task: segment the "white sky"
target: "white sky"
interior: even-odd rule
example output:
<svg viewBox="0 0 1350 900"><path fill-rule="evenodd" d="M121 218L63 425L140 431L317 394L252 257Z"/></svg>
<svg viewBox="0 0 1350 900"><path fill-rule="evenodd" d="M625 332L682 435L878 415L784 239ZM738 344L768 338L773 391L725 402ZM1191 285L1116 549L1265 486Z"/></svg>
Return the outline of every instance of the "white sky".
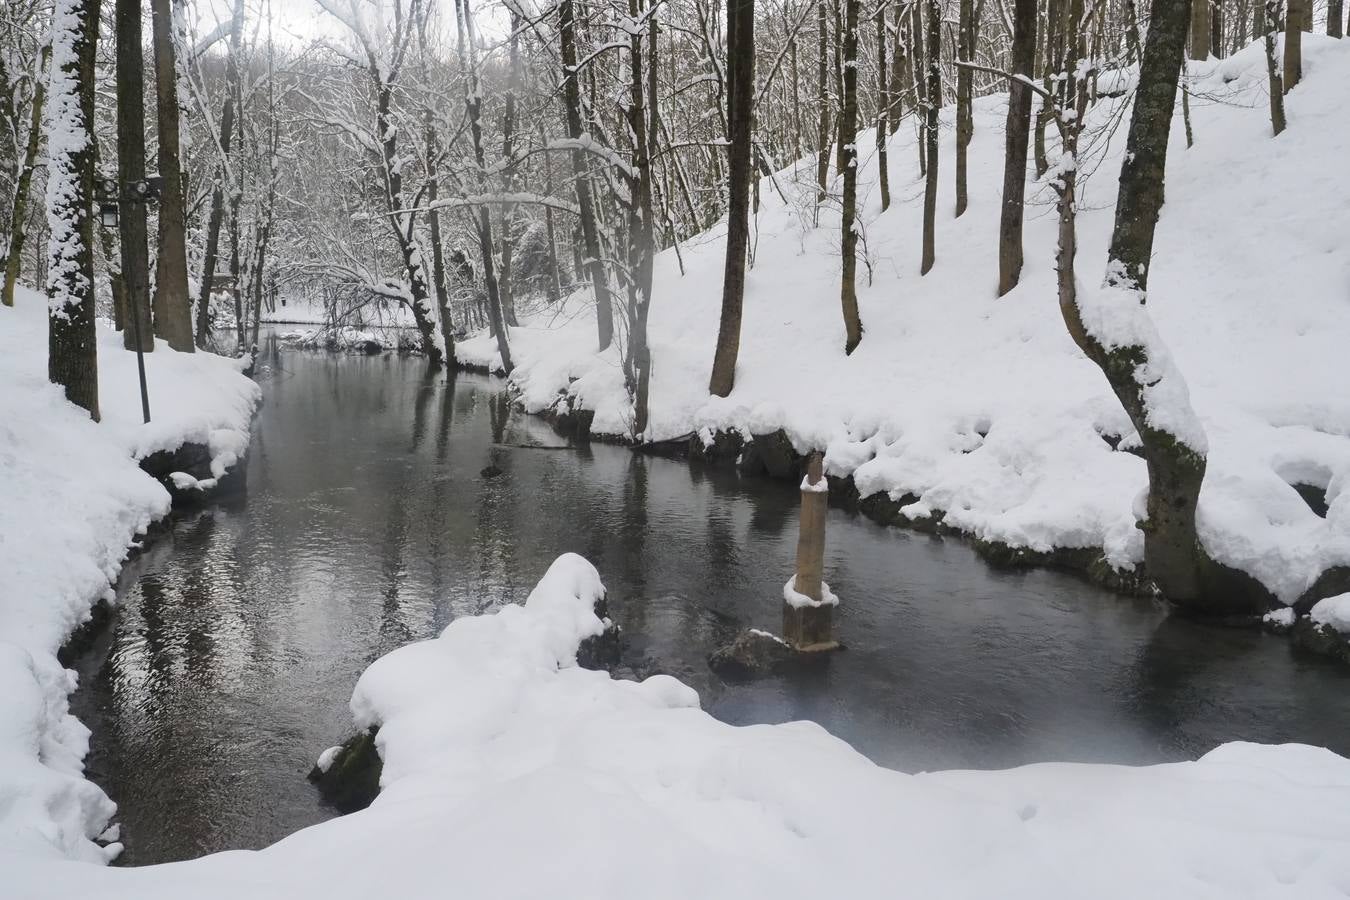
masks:
<svg viewBox="0 0 1350 900"><path fill-rule="evenodd" d="M342 40L347 33L347 29L319 6L318 0L245 0L250 28L265 16L269 1L273 17L273 37L279 43L287 43L293 46L305 46L317 39ZM188 0L189 6L197 21L198 37L203 36L232 14L234 0ZM497 0L471 0L475 13L475 23L481 31L492 32L497 25L505 32L503 5ZM440 6L446 29L452 35L453 0L431 0ZM392 0L356 0L360 5L372 9L378 2L392 10ZM258 33L260 38L266 31L261 27ZM347 0L334 0L341 4Z"/></svg>

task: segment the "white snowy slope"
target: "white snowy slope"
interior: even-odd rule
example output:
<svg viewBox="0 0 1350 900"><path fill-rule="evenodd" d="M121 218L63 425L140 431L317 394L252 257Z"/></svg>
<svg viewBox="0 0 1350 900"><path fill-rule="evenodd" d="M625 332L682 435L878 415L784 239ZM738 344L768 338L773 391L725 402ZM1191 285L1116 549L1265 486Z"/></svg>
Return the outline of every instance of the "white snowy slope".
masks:
<svg viewBox="0 0 1350 900"><path fill-rule="evenodd" d="M577 555L558 558L524 605L454 621L439 638L398 649L375 662L360 679L351 702L356 725L380 725L378 744L385 763L381 794L370 809L300 831L266 850L223 853L185 863L122 870L0 854L7 900L53 897L160 898L290 898L451 897L469 900L688 898L1038 898L1330 898L1350 892L1350 760L1307 746L1224 745L1195 762L1146 767L1045 764L999 772L944 772L913 776L882 769L811 722L733 728L700 711L694 691L666 675L632 683L574 666L578 641L602 630L591 606L604 589L594 568Z"/></svg>
<svg viewBox="0 0 1350 900"><path fill-rule="evenodd" d="M837 209L824 211L813 228L814 162L811 158L775 176L788 204L767 179L761 184L735 389L725 400L706 393L721 300L724 224L683 246L684 276L672 251L659 255L650 324L653 364L651 440L722 428L762 434L783 427L799 450L825 448L830 472L854 475L861 492L917 495L912 515L944 511L948 523L982 538L1030 548L1100 547L1117 566L1138 562L1143 552L1133 508L1147 481L1143 460L1111 449L1101 434L1135 436L1103 377L1071 342L1058 311L1054 281L1055 218L1049 188L1031 185L1022 284L1002 300L995 297L1005 95L977 100L970 160L970 208L960 220L952 216L953 110L944 109L936 267L919 276L922 194L912 122L907 120L889 144L893 205L881 214L874 140L860 138L863 250L871 267L859 265L859 303L866 336L851 358L843 354ZM1195 146L1187 150L1180 114L1175 121L1149 296L1149 311L1187 382L1210 447L1210 468L1200 503L1201 537L1215 558L1252 573L1287 603L1297 598L1327 565L1350 563L1350 360L1350 212L1341 183L1350 148L1350 119L1344 115L1344 87L1350 80L1350 42L1305 36L1305 81L1287 96L1289 130L1271 138L1264 61L1259 45L1222 61L1190 65ZM516 382L530 411L546 409L566 390L596 412L595 430L626 435L631 419L616 350L597 355L589 295L579 295L511 330ZM1097 104L1091 126L1116 126L1086 142L1077 272L1089 287L1103 276L1130 103L1125 97ZM457 346L462 360L495 366L495 342L480 335ZM1291 482L1326 487L1331 511L1321 519L1296 495Z"/></svg>
<svg viewBox="0 0 1350 900"><path fill-rule="evenodd" d="M136 459L192 441L210 446L216 475L233 465L246 446L251 416L260 396L256 385L240 373L238 363L212 354L178 354L159 341L146 359L153 423L142 424L135 355L122 349L121 336L101 323L98 327L101 423L95 424L47 380L47 298L20 288L14 309L0 309L0 847L26 856L104 860L106 852L91 841L103 831L114 805L81 774L88 732L68 711L67 699L75 678L58 663L55 652L109 590L135 535L169 510L170 497L161 485L138 467ZM5 865L0 862L0 896L5 895Z"/></svg>

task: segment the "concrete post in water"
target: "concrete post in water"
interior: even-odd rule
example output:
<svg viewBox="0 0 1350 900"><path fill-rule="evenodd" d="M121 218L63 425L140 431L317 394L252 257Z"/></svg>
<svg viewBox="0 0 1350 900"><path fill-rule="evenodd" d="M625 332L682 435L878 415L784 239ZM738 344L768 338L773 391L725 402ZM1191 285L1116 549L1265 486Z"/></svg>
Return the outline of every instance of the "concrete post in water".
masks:
<svg viewBox="0 0 1350 900"><path fill-rule="evenodd" d="M810 455L806 475L801 484L800 522L795 575L784 585L783 634L785 639L795 650L808 652L838 649L832 630L833 610L838 601L822 578L828 486L823 474L823 455L817 452Z"/></svg>

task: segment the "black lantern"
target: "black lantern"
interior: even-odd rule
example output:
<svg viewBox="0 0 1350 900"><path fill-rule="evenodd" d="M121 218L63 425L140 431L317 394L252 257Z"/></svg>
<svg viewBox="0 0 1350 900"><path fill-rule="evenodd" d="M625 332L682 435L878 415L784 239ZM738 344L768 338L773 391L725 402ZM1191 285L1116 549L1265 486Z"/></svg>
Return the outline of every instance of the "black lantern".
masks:
<svg viewBox="0 0 1350 900"><path fill-rule="evenodd" d="M115 202L104 202L100 204L99 213L99 220L102 227L109 230L118 228L119 222L119 203Z"/></svg>

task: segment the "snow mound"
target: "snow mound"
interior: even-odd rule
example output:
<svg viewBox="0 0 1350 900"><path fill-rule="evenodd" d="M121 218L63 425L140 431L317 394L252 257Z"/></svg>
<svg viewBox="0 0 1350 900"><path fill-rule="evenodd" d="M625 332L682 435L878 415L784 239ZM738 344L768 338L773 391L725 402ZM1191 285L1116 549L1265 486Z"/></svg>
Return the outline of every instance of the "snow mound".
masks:
<svg viewBox="0 0 1350 900"><path fill-rule="evenodd" d="M55 653L102 598L112 599L111 587L135 535L170 510L170 496L162 486L138 467L137 460L160 450L172 450L189 441L209 446L215 478L237 462L247 446L251 416L260 396L256 385L240 373L238 362L207 353L179 354L158 340L154 352L145 356L153 422L143 425L135 355L123 349L121 336L101 322L97 329L101 423L94 423L47 380L47 298L20 288L14 309L0 307L0 482L0 714L0 846L32 855L103 861L118 851L94 844L115 808L102 791L82 778L82 760L88 748L88 730L69 714L67 699L76 677L59 664Z"/></svg>
<svg viewBox="0 0 1350 900"><path fill-rule="evenodd" d="M1325 625L1343 634L1350 635L1350 593L1347 593L1323 599L1313 606L1310 612L1311 619L1318 624Z"/></svg>
<svg viewBox="0 0 1350 900"><path fill-rule="evenodd" d="M1350 760L1311 746L1226 744L1194 762L1145 767L1045 764L999 772L961 771L908 775L880 768L812 722L733 727L701 711L694 691L666 675L632 683L574 665L578 643L602 627L592 608L604 590L593 566L570 554L552 565L524 605L453 622L440 637L398 649L375 662L359 680L351 705L358 726L379 725L378 745L385 762L381 795L364 811L306 829L263 851L226 853L166 866L119 870L6 859L8 898L95 895L104 898L351 898L453 895L471 900L541 897L812 900L823 896L894 898L899 884L909 896L939 898L1337 897L1350 882Z"/></svg>
<svg viewBox="0 0 1350 900"><path fill-rule="evenodd" d="M859 139L862 255L857 286L865 337L848 357L839 307L838 209L827 204L814 228L815 159L804 159L761 183L735 388L727 399L706 394L719 319L725 223L681 245L685 275L672 251L658 255L651 315L651 441L719 430L761 434L783 428L798 451L825 449L827 472L853 476L861 493L916 497L906 515L945 514L946 523L982 539L1034 550L1100 547L1109 563L1126 568L1143 559L1134 503L1146 486L1145 464L1130 452L1139 439L1099 370L1073 345L1057 308L1054 263L1057 225L1050 188L1042 182L1029 186L1023 282L1003 299L995 296L1006 95L977 99L969 166L970 209L958 220L950 213L954 110L944 108L936 266L926 277L918 275L923 195L914 130L903 126L889 142L893 205L881 213L873 139ZM1293 603L1327 567L1350 562L1350 395L1339 387L1349 383L1350 280L1350 206L1342 201L1341 172L1350 152L1350 120L1343 115L1343 87L1350 79L1350 43L1309 33L1304 40L1305 80L1287 98L1289 129L1271 138L1263 52L1256 44L1227 59L1189 64L1195 145L1188 150L1177 114L1148 294L1149 323L1126 298L1086 290L1089 316L1109 341L1163 342L1172 352L1149 374L1151 415L1209 453L1209 470L1198 508L1200 534L1212 557L1255 576L1283 601ZM628 435L632 421L617 346L598 354L592 299L582 292L528 319L511 333L515 383L529 412L546 411L564 394L595 412L594 431ZM1126 132L1130 96L1104 99L1091 110L1080 207L1078 272L1088 286L1102 283ZM495 342L478 335L457 345L461 359L496 367ZM1298 496L1297 482L1324 488L1329 508L1322 518Z"/></svg>

